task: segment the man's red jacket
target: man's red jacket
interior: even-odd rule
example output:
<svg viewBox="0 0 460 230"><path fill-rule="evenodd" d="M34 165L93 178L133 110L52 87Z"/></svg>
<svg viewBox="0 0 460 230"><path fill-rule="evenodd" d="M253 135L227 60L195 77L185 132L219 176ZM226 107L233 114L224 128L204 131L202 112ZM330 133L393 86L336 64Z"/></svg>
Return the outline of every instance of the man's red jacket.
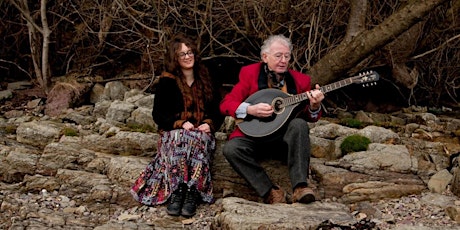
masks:
<svg viewBox="0 0 460 230"><path fill-rule="evenodd" d="M235 113L240 104L245 101L248 97L259 90L258 80L261 67L262 63L255 63L242 67L239 74L239 81L234 87L231 92L226 95L220 104L220 110L223 115L228 116L236 117ZM311 77L300 72L293 70L288 70L292 77L295 83L295 87L297 94L305 92L310 90L311 86ZM317 121L321 116L321 111L317 117L313 118L307 106L303 111L306 114L303 117L308 121L313 122ZM229 139L240 137L245 135L237 126L234 131L230 134Z"/></svg>

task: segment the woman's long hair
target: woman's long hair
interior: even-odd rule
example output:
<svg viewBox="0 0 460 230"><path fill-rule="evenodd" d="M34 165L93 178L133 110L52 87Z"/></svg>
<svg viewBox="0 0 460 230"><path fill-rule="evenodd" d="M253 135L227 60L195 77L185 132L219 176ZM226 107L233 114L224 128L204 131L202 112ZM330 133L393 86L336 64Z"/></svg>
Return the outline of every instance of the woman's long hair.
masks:
<svg viewBox="0 0 460 230"><path fill-rule="evenodd" d="M178 34L172 38L167 48L167 51L165 59L165 65L166 71L180 78L184 79L184 75L180 67L178 53L181 48L181 44L184 43L187 47L191 49L194 54L194 64L193 68L194 76L194 84L196 84L204 94L205 100L209 102L213 100L213 86L211 78L207 69L201 62L200 53L194 41L191 39L181 34Z"/></svg>

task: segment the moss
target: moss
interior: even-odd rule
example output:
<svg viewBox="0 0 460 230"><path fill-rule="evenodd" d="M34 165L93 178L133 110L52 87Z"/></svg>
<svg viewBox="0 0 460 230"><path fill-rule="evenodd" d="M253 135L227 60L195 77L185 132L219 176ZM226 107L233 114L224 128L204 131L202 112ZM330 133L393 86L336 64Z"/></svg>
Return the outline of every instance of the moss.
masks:
<svg viewBox="0 0 460 230"><path fill-rule="evenodd" d="M359 135L355 134L347 137L344 140L341 144L340 147L341 150L343 155L345 155L351 152L354 152L363 151L367 150L368 146L371 142L369 138Z"/></svg>
<svg viewBox="0 0 460 230"><path fill-rule="evenodd" d="M16 134L17 127L13 125L6 125L8 126L4 127L4 130L6 134Z"/></svg>
<svg viewBox="0 0 460 230"><path fill-rule="evenodd" d="M62 134L66 136L78 136L78 131L73 128L69 127L65 127L62 131Z"/></svg>
<svg viewBox="0 0 460 230"><path fill-rule="evenodd" d="M345 118L341 120L340 119L340 124L348 127L355 128L363 128L363 126L364 126L362 122L356 119L350 118Z"/></svg>
<svg viewBox="0 0 460 230"><path fill-rule="evenodd" d="M149 125L141 124L143 125L132 123L128 123L130 124L127 124L128 131L141 132L141 133L156 132L156 129L153 127Z"/></svg>

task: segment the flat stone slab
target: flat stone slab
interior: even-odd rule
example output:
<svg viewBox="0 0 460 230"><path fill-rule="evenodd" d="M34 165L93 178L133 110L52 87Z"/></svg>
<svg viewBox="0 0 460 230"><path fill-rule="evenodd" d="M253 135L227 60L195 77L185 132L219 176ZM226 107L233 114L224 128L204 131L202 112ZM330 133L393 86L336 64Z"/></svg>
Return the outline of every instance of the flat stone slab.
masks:
<svg viewBox="0 0 460 230"><path fill-rule="evenodd" d="M217 218L222 229L236 229L240 230L244 229L248 230L253 229L316 229L323 222L328 220L333 223L343 225L353 225L356 221L350 213L348 207L340 203L329 202L327 203L318 201L310 204L302 204L298 203L290 204L267 204L250 201L241 198L233 197L223 198L222 204L223 206L223 212Z"/></svg>

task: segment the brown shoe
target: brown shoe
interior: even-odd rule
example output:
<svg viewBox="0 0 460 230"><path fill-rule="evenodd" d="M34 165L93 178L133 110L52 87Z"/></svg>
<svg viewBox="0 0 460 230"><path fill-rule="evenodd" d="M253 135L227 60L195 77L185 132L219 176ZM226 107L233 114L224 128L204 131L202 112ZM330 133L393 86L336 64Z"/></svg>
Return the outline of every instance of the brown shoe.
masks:
<svg viewBox="0 0 460 230"><path fill-rule="evenodd" d="M316 198L315 199L315 195L312 189L308 187L299 187L295 189L293 195L293 203L296 202L303 203L307 204L308 203L314 202Z"/></svg>
<svg viewBox="0 0 460 230"><path fill-rule="evenodd" d="M286 196L286 194L284 190L278 187L275 187L271 189L267 197L265 197L264 202L265 203L269 204L282 203L287 203Z"/></svg>

